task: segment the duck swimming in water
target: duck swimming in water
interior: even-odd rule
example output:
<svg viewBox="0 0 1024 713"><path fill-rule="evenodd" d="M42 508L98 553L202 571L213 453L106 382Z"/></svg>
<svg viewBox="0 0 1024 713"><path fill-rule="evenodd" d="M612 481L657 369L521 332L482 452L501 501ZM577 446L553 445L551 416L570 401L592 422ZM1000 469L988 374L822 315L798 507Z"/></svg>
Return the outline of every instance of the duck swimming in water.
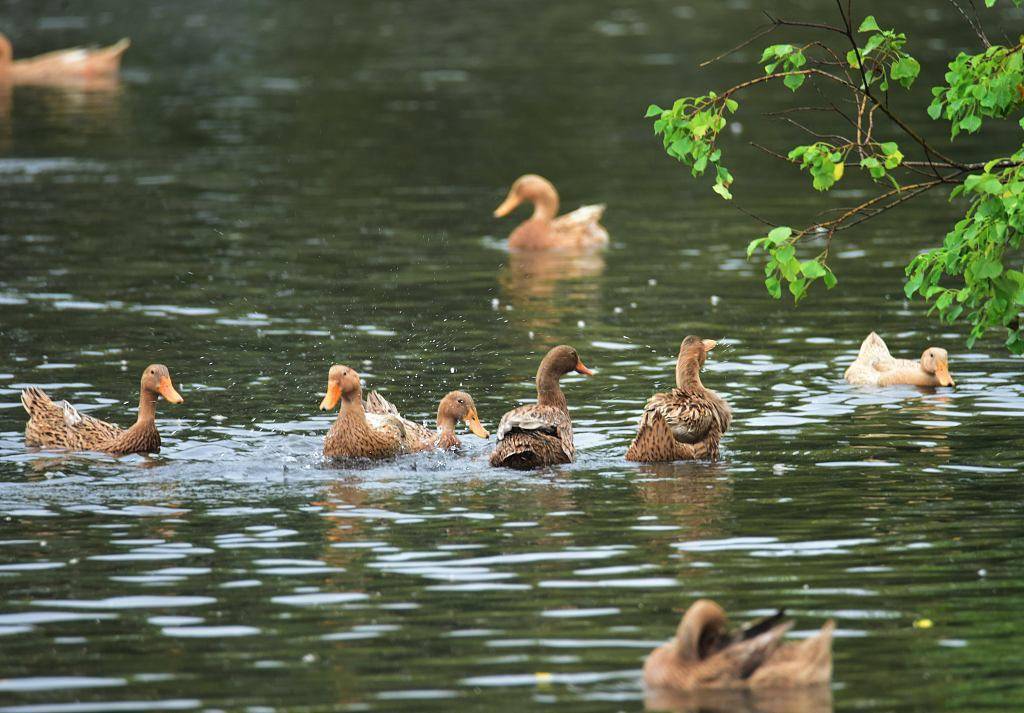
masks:
<svg viewBox="0 0 1024 713"><path fill-rule="evenodd" d="M525 201L533 203L534 211L531 217L519 225L510 235L508 245L511 250L592 249L606 246L609 241L608 233L599 222L605 209L605 204L583 206L570 213L556 217L559 207L558 193L552 183L539 175L529 174L520 177L514 182L506 198L494 212L494 217L504 217Z"/></svg>
<svg viewBox="0 0 1024 713"><path fill-rule="evenodd" d="M11 42L0 33L0 82L7 80L21 84L62 84L107 79L118 75L122 56L132 43L126 38L110 46L95 49L78 47L53 51L35 57L14 61Z"/></svg>
<svg viewBox="0 0 1024 713"><path fill-rule="evenodd" d="M949 371L947 350L939 347L930 347L925 350L919 360L897 359L892 357L886 344L877 333L871 332L862 343L857 359L845 371L844 378L852 384L877 386L906 385L926 387L955 386L955 382Z"/></svg>
<svg viewBox="0 0 1024 713"><path fill-rule="evenodd" d="M447 394L439 404L436 418L437 430L433 431L422 425L401 416L397 408L377 392L373 391L368 394L366 401L366 409L368 413L397 417L402 423L411 442L410 447L415 451L437 448L444 450L457 449L461 447L461 443L455 433L455 427L458 422L464 422L473 434L484 439L489 438L489 434L480 421L474 401L468 393L461 391L453 391Z"/></svg>

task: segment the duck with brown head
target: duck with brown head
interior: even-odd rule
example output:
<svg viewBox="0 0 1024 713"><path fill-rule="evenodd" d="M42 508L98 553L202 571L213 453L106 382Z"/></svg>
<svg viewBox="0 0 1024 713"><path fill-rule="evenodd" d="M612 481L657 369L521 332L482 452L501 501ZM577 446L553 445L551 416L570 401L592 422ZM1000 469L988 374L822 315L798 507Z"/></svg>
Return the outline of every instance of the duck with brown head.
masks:
<svg viewBox="0 0 1024 713"><path fill-rule="evenodd" d="M130 428L124 429L82 413L65 401L54 403L42 389L31 387L22 392L21 401L30 418L26 428L26 443L31 446L56 447L77 450L91 450L119 454L160 452L161 440L155 423L156 403L161 396L171 403L179 404L184 401L173 386L167 366L153 363L144 370L140 382L140 396L137 420Z"/></svg>
<svg viewBox="0 0 1024 713"><path fill-rule="evenodd" d="M439 404L436 418L437 430L433 431L401 416L397 408L374 390L367 395L366 408L369 413L400 418L411 443L410 450L419 451L434 448L449 450L461 448L461 443L455 433L456 424L463 421L472 433L483 439L489 438L489 434L480 421L475 404L471 396L463 391L453 391L447 394Z"/></svg>
<svg viewBox="0 0 1024 713"><path fill-rule="evenodd" d="M593 372L585 366L574 348L563 345L551 349L541 362L536 375L537 403L518 407L508 412L501 419L497 434L499 440L489 459L492 466L528 469L549 465L573 462L575 455L572 426L566 400L559 383L560 377L573 372L591 376Z"/></svg>
<svg viewBox="0 0 1024 713"><path fill-rule="evenodd" d="M735 631L730 631L725 611L714 601L702 599L692 604L683 617L672 640L658 647L648 656L643 669L644 684L650 688L683 691L744 689L788 689L805 686L828 685L832 674L832 638L835 626L831 620L825 623L817 635L792 643L783 643L783 638L794 622L785 620L783 611L750 623Z"/></svg>
<svg viewBox="0 0 1024 713"><path fill-rule="evenodd" d="M690 335L681 342L675 370L676 388L671 391L655 394L648 401L641 416L637 433L626 454L626 460L645 462L687 460L718 459L720 439L731 423L731 408L718 394L702 385L700 371L706 361L708 353L716 347L717 342Z"/></svg>
<svg viewBox="0 0 1024 713"><path fill-rule="evenodd" d="M323 454L328 457L344 457L378 459L390 458L410 450L412 441L400 418L393 415L367 414L362 397L360 376L352 369L343 365L333 365L329 371L327 392L320 405L320 410L331 411L341 402L341 408L324 441Z"/></svg>
<svg viewBox="0 0 1024 713"><path fill-rule="evenodd" d="M599 223L605 209L604 204L584 206L568 214L558 217L559 199L556 189L547 179L535 174L527 174L518 178L513 184L507 196L494 212L494 217L504 217L524 202L530 202L535 207L532 216L517 227L509 237L509 248L513 250L587 249L605 247L609 240L607 232Z"/></svg>

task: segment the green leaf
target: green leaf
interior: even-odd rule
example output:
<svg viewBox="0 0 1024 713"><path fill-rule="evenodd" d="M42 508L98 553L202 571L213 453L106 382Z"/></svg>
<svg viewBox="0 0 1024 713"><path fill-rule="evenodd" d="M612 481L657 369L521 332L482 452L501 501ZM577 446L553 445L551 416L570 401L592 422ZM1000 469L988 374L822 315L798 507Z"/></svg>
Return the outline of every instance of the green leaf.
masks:
<svg viewBox="0 0 1024 713"><path fill-rule="evenodd" d="M720 182L717 182L713 185L712 190L726 200L732 200L732 194L724 184Z"/></svg>
<svg viewBox="0 0 1024 713"><path fill-rule="evenodd" d="M976 131L981 126L982 122L981 117L974 115L969 115L960 120L959 127L962 129L972 133Z"/></svg>
<svg viewBox="0 0 1024 713"><path fill-rule="evenodd" d="M776 277L772 276L767 278L764 283L768 292L774 299L781 299L781 288L779 280Z"/></svg>
<svg viewBox="0 0 1024 713"><path fill-rule="evenodd" d="M801 263L800 270L806 277L813 280L818 278L823 277L827 274L826 268L822 264L816 260L808 260Z"/></svg>
<svg viewBox="0 0 1024 713"><path fill-rule="evenodd" d="M784 85L791 90L795 92L804 82L806 78L806 75L800 74L790 74L783 78Z"/></svg>
<svg viewBox="0 0 1024 713"><path fill-rule="evenodd" d="M918 61L909 55L905 55L892 64L890 72L893 79L897 81L906 88L910 88L920 71L920 65Z"/></svg>
<svg viewBox="0 0 1024 713"><path fill-rule="evenodd" d="M737 110L739 105L738 102L730 98L726 98L724 103L729 112L733 113Z"/></svg>
<svg viewBox="0 0 1024 713"><path fill-rule="evenodd" d="M1003 268L1001 262L986 258L981 258L974 266L974 273L980 279L989 279L997 277L1002 274Z"/></svg>
<svg viewBox="0 0 1024 713"><path fill-rule="evenodd" d="M645 118L650 118L656 116L661 116L664 110L655 104L651 104L647 109L646 113Z"/></svg>
<svg viewBox="0 0 1024 713"><path fill-rule="evenodd" d="M827 289L831 289L836 286L838 281L835 275L831 270L826 267L826 273L823 278L825 284Z"/></svg>
<svg viewBox="0 0 1024 713"><path fill-rule="evenodd" d="M868 15L862 22L857 32L881 31L878 25L873 15Z"/></svg>
<svg viewBox="0 0 1024 713"><path fill-rule="evenodd" d="M792 234L792 229L787 226L779 226L770 231L767 237L769 241L776 245L790 238Z"/></svg>

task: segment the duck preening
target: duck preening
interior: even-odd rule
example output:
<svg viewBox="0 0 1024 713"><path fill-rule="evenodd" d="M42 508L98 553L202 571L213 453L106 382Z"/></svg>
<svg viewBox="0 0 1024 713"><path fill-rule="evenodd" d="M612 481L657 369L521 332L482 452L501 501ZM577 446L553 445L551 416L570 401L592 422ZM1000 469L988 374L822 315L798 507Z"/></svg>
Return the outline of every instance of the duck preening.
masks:
<svg viewBox="0 0 1024 713"><path fill-rule="evenodd" d="M893 358L886 344L877 333L871 332L862 343L857 359L848 367L844 375L847 381L856 385L888 386L893 385L909 385L925 387L955 386L955 382L949 371L947 350L939 347L930 347L925 350L919 361Z"/></svg>
<svg viewBox="0 0 1024 713"><path fill-rule="evenodd" d="M563 345L552 348L541 362L536 375L537 403L517 407L503 415L497 431L498 443L490 458L491 466L528 469L549 465L573 462L575 455L572 424L566 400L559 384L560 377L572 372L589 375L594 373L585 366L574 348Z"/></svg>
<svg viewBox="0 0 1024 713"><path fill-rule="evenodd" d="M552 183L539 175L529 174L520 177L514 182L507 196L494 212L494 217L505 217L523 202L531 202L535 208L532 216L517 227L509 237L509 248L513 250L587 249L603 247L609 243L608 233L599 221L605 209L605 204L583 206L565 215L557 216L559 205L559 196Z"/></svg>
<svg viewBox="0 0 1024 713"><path fill-rule="evenodd" d="M392 414L368 414L362 398L361 381L357 372L345 365L333 365L329 371L327 392L320 405L320 410L331 411L341 402L341 408L324 441L323 454L328 457L357 457L373 459L391 458L399 454L413 450L414 436L408 432L401 418Z"/></svg>
<svg viewBox="0 0 1024 713"><path fill-rule="evenodd" d="M155 423L156 403L161 396L171 403L180 404L184 400L174 388L167 367L160 364L152 364L143 371L140 386L140 397L137 420L130 428L124 429L82 413L66 401L54 403L43 390L33 387L24 390L21 395L21 401L29 417L25 432L27 445L35 446L98 451L119 454L160 452L161 440Z"/></svg>
<svg viewBox="0 0 1024 713"><path fill-rule="evenodd" d="M750 623L736 631L729 631L725 611L714 601L702 599L692 604L683 617L672 640L658 647L648 657L642 670L645 686L685 691L728 689L780 689L827 684L832 676L832 640L835 624L831 619L823 625L819 633L800 641L783 644L783 636L794 624L786 619L783 611Z"/></svg>
<svg viewBox="0 0 1024 713"><path fill-rule="evenodd" d="M0 34L0 82L7 80L22 84L60 84L71 82L110 78L118 74L122 56L131 44L129 39L125 38L112 45L100 48L86 48L78 47L53 51L27 59L14 60L12 45L4 35Z"/></svg>
<svg viewBox="0 0 1024 713"><path fill-rule="evenodd" d="M703 385L699 373L709 354L718 342L690 335L681 342L675 372L676 388L668 392L657 393L648 400L640 419L637 433L626 454L627 460L645 462L705 459L718 459L720 441L731 422L731 409L720 396Z"/></svg>
<svg viewBox="0 0 1024 713"><path fill-rule="evenodd" d="M464 422L473 434L484 439L489 438L489 433L482 424L472 397L464 391L451 391L439 403L436 419L437 430L433 431L400 415L398 409L377 392L373 391L368 394L366 401L366 409L369 413L398 418L405 429L411 450L418 451L436 448L446 450L457 449L462 446L455 432L455 428L458 422Z"/></svg>

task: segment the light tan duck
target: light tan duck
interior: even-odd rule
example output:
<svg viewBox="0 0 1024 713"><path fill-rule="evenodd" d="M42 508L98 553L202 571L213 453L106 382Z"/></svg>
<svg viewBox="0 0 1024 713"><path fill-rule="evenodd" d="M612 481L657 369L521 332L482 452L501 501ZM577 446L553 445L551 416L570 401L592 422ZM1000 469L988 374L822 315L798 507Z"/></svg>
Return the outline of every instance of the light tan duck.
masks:
<svg viewBox="0 0 1024 713"><path fill-rule="evenodd" d="M461 448L461 444L455 433L456 424L461 421L465 423L472 433L486 440L490 435L480 421L474 401L468 393L456 390L448 393L439 403L436 419L437 430L433 431L422 425L402 417L396 407L375 391L369 393L366 400L366 409L369 413L398 418L402 423L411 443L410 448L416 451L426 450L434 448L448 450Z"/></svg>
<svg viewBox="0 0 1024 713"><path fill-rule="evenodd" d="M329 371L327 392L320 405L320 410L331 411L341 402L341 408L324 441L323 454L328 457L345 457L379 459L389 458L415 450L416 437L407 431L402 419L392 414L367 413L362 397L360 376L352 369L343 365L333 365Z"/></svg>
<svg viewBox="0 0 1024 713"><path fill-rule="evenodd" d="M133 453L155 453L160 451L161 441L155 422L157 400L161 397L174 404L181 404L184 400L173 387L167 366L153 363L145 369L141 377L139 406L137 420L130 428L124 429L82 413L66 401L54 403L43 390L33 387L23 390L20 400L30 417L25 430L27 445L34 446L98 451L121 455Z"/></svg>
<svg viewBox="0 0 1024 713"><path fill-rule="evenodd" d="M558 193L552 183L539 175L529 174L520 177L514 182L506 198L494 212L494 217L504 217L525 201L533 203L534 211L531 217L519 225L510 235L508 245L511 250L591 249L607 246L609 240L608 233L599 222L605 209L605 204L583 206L565 215L556 217L559 207Z"/></svg>
<svg viewBox="0 0 1024 713"><path fill-rule="evenodd" d="M58 50L26 59L14 61L11 42L0 33L0 82L7 81L22 84L61 84L109 79L118 75L122 55L130 46L130 40L125 38L114 44L103 48L84 48L80 47Z"/></svg>
<svg viewBox="0 0 1024 713"><path fill-rule="evenodd" d="M910 385L924 387L955 386L955 382L949 371L947 350L937 347L929 347L923 353L919 361L893 358L886 344L877 333L871 332L862 343L857 359L849 366L844 375L845 379L852 384L880 386L901 385Z"/></svg>
<svg viewBox="0 0 1024 713"><path fill-rule="evenodd" d="M738 630L730 632L725 611L712 600L702 599L692 604L683 617L672 640L658 647L648 657L642 670L645 686L685 691L736 689L781 689L828 684L832 674L832 640L835 624L831 619L825 623L818 634L798 642L783 643L783 637L794 623L784 620L784 611L750 623Z"/></svg>
<svg viewBox="0 0 1024 713"><path fill-rule="evenodd" d="M681 342L676 368L676 388L669 392L657 393L648 400L640 419L638 431L627 452L626 459L631 461L650 462L707 459L713 460L718 458L720 441L731 422L731 409L720 396L703 385L700 378L700 371L706 360L708 352L715 348L717 342L690 335Z"/></svg>
<svg viewBox="0 0 1024 713"><path fill-rule="evenodd" d="M543 359L536 373L537 402L516 408L504 414L497 430L498 442L490 457L491 466L527 469L573 461L575 454L572 425L566 400L559 384L560 377L572 372L589 375L594 373L585 366L574 348L563 345L552 348Z"/></svg>

